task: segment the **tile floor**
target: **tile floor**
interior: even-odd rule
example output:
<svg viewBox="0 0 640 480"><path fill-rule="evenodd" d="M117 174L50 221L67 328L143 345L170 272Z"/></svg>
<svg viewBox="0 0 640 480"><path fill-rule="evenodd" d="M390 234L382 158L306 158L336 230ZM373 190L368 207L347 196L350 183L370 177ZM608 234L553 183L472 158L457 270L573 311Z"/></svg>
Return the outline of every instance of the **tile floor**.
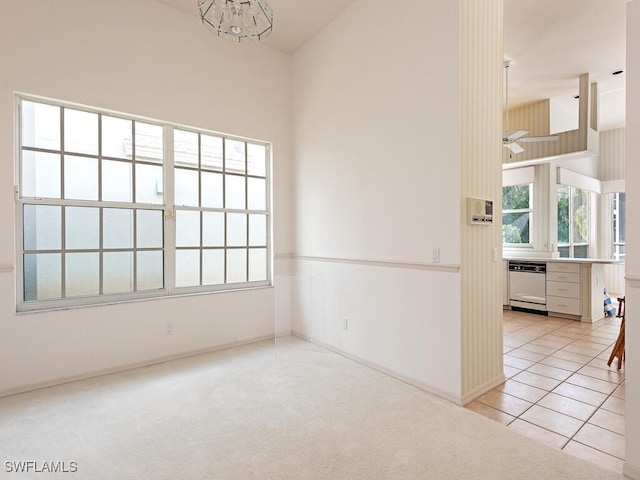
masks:
<svg viewBox="0 0 640 480"><path fill-rule="evenodd" d="M625 456L625 403L624 368L617 370L617 358L608 368L607 361L619 332L621 318L610 317L592 324L508 310L504 310L504 369L506 382L470 403L467 408L506 425L517 432L576 456L621 473Z"/></svg>

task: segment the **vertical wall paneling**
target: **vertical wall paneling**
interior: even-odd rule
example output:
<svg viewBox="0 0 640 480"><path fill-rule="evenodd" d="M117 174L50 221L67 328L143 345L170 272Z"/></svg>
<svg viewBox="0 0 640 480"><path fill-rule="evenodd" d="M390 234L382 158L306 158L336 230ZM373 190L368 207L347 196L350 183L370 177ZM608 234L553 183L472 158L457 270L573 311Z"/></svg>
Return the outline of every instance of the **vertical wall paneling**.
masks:
<svg viewBox="0 0 640 480"><path fill-rule="evenodd" d="M637 351L640 344L640 263L640 215L630 213L626 218L626 237L627 247L626 270L626 286L625 293L628 319L625 335L627 356L625 368L627 372L633 372L626 384L626 460L623 473L632 479L640 479L640 414L637 407L640 403L640 384L637 373L640 369L640 356ZM640 135L640 1L635 0L627 4L627 16L626 73L627 77L626 102L626 127L627 133L625 141L625 167L626 175L630 180L626 186L626 198L629 205L640 205L640 185L636 179L640 178L640 144L637 139Z"/></svg>
<svg viewBox="0 0 640 480"><path fill-rule="evenodd" d="M605 131L600 133L599 155L598 168L598 178L603 181L610 180L625 179L625 128L616 129Z"/></svg>
<svg viewBox="0 0 640 480"><path fill-rule="evenodd" d="M503 380L502 360L501 257L501 138L503 34L503 0L461 0L460 26L461 44L461 196L494 200L494 222L491 226L467 224L465 203L462 208L461 331L462 353L462 401L467 402Z"/></svg>

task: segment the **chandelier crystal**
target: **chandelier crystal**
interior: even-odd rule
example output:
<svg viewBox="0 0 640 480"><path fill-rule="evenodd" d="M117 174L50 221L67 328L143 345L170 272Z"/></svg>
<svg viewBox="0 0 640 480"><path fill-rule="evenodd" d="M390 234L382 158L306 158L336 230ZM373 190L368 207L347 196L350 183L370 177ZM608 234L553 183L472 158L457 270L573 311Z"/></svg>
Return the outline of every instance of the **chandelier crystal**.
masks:
<svg viewBox="0 0 640 480"><path fill-rule="evenodd" d="M198 0L199 13L202 22L223 38L237 42L261 41L271 34L273 23L273 12L265 0Z"/></svg>

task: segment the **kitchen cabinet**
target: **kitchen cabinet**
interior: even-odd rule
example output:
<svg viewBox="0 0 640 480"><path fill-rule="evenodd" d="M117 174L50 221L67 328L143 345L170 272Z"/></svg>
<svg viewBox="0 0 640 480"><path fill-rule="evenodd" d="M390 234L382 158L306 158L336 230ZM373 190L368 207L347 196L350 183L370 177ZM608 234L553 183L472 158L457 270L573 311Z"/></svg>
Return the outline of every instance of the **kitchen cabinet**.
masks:
<svg viewBox="0 0 640 480"><path fill-rule="evenodd" d="M577 316L582 314L580 264L573 264L557 262L547 262L546 287L546 300L548 315L553 316L556 314Z"/></svg>

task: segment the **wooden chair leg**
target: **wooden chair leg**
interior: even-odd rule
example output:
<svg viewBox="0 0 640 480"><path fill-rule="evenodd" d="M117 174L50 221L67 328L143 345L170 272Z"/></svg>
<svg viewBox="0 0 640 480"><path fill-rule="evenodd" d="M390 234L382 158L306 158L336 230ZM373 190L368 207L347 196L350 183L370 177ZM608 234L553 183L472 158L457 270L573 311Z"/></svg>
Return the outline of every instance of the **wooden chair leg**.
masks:
<svg viewBox="0 0 640 480"><path fill-rule="evenodd" d="M615 343L608 361L606 365L610 366L616 356L618 358L617 369L620 370L623 364L625 353L625 322L623 317L620 329L619 335Z"/></svg>

